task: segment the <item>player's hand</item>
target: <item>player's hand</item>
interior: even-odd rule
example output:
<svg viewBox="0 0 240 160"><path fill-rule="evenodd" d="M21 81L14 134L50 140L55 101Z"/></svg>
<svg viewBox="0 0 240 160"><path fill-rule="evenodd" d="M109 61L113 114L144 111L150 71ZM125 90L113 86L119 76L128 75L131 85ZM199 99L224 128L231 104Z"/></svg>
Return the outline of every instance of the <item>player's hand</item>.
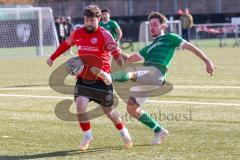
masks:
<svg viewBox="0 0 240 160"><path fill-rule="evenodd" d="M133 54L127 57L129 58L127 60L126 63L132 63L137 62L143 60L142 57L141 57L136 53L134 54Z"/></svg>
<svg viewBox="0 0 240 160"><path fill-rule="evenodd" d="M53 61L49 58L47 61L48 66L51 67L53 63Z"/></svg>
<svg viewBox="0 0 240 160"><path fill-rule="evenodd" d="M122 58L123 62L126 62L129 56L125 54L122 53Z"/></svg>
<svg viewBox="0 0 240 160"><path fill-rule="evenodd" d="M127 59L127 55L126 55L122 53L121 54L113 56L113 57L118 65L122 67L124 66L125 62Z"/></svg>
<svg viewBox="0 0 240 160"><path fill-rule="evenodd" d="M208 60L206 63L206 69L207 73L209 73L211 77L212 75L214 70L218 68L217 67L216 68L211 60Z"/></svg>
<svg viewBox="0 0 240 160"><path fill-rule="evenodd" d="M122 57L121 56L119 57L116 59L115 59L117 64L122 67L124 66L124 61Z"/></svg>

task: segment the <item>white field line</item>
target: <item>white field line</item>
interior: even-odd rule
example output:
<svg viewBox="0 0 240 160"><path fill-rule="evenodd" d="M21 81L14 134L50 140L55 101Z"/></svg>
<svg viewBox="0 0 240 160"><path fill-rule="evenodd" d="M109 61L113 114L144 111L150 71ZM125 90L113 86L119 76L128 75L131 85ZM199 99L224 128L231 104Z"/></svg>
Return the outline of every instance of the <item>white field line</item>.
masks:
<svg viewBox="0 0 240 160"><path fill-rule="evenodd" d="M13 97L28 98L35 98L50 99L73 99L73 95L72 97L70 96L47 96L33 95L28 95L14 94L0 94L0 97Z"/></svg>
<svg viewBox="0 0 240 160"><path fill-rule="evenodd" d="M202 86L198 85L191 85L187 86L183 85L175 85L177 86L173 86L173 88L188 89L240 89L240 86L224 86L210 85L206 85ZM37 91L46 90L53 90L49 87L19 87L3 88L4 87L0 88L0 91L7 91L24 90L39 90ZM69 88L71 87L62 87L64 89ZM72 86L71 88L73 88Z"/></svg>
<svg viewBox="0 0 240 160"><path fill-rule="evenodd" d="M223 102L224 103L220 102L217 103L213 102L198 102L194 101L196 102L192 101L167 101L159 100L161 101L155 100L147 100L148 103L160 103L175 104L187 104L202 105L211 105L226 106L240 106L240 103L225 103Z"/></svg>
<svg viewBox="0 0 240 160"><path fill-rule="evenodd" d="M159 103L176 104L186 104L203 105L209 105L226 106L240 106L240 103L228 103L222 102L224 103L220 102L217 103L213 102L205 102L183 101L172 101L156 100L148 100L145 102L150 103ZM48 96L32 95L27 95L11 94L0 94L0 97L11 97L28 98L33 98L50 99L73 99L73 97L69 96ZM120 101L122 101L121 99Z"/></svg>
<svg viewBox="0 0 240 160"><path fill-rule="evenodd" d="M46 90L51 90L51 88L49 87L12 87L10 88L0 88L0 91L11 91L26 90L35 90L39 91Z"/></svg>
<svg viewBox="0 0 240 160"><path fill-rule="evenodd" d="M178 86L173 86L173 88L190 89L188 88L195 89L240 89L240 86L219 86L215 85L217 86L213 85L211 85L207 86L209 85L198 86L194 85L196 86L192 85L194 86L187 86L181 85L183 86L180 85Z"/></svg>

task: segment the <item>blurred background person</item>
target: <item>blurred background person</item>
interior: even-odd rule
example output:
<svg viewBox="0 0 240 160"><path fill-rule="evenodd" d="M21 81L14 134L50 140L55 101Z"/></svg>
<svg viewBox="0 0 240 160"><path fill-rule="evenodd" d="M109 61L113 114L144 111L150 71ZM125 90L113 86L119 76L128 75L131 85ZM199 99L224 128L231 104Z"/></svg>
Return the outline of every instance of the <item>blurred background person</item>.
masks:
<svg viewBox="0 0 240 160"><path fill-rule="evenodd" d="M64 27L65 19L62 15L62 17L60 17L59 28L59 41L60 45L67 37L66 36L65 28Z"/></svg>
<svg viewBox="0 0 240 160"><path fill-rule="evenodd" d="M60 43L60 17L58 16L56 17L55 18L55 25L58 38L58 39Z"/></svg>
<svg viewBox="0 0 240 160"><path fill-rule="evenodd" d="M71 17L69 16L67 16L65 22L64 22L65 36L68 37L69 37L70 34L73 30L73 24L71 20Z"/></svg>
<svg viewBox="0 0 240 160"><path fill-rule="evenodd" d="M121 38L122 38L122 31L120 27L117 22L111 19L110 20L111 13L110 15L110 10L106 8L104 9L102 9L102 14L101 16L102 20L99 24L99 25L107 30L111 33L113 37L116 41L117 42L119 43Z"/></svg>
<svg viewBox="0 0 240 160"><path fill-rule="evenodd" d="M193 25L193 18L191 14L190 13L188 8L186 8L184 12L181 10L178 11L178 12L181 16L180 15L180 19L182 26L182 35L183 39L187 40L188 42L190 39L190 29Z"/></svg>

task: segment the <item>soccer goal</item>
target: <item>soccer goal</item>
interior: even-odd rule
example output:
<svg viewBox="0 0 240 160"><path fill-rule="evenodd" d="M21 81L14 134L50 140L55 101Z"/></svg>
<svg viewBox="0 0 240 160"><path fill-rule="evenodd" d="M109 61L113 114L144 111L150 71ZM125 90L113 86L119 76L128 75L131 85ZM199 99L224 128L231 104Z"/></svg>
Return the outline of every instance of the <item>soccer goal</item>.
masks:
<svg viewBox="0 0 240 160"><path fill-rule="evenodd" d="M42 56L51 54L56 48L59 44L56 30L53 15L51 8L47 7L27 7L25 8L0 8L0 57L12 57L37 55Z"/></svg>
<svg viewBox="0 0 240 160"><path fill-rule="evenodd" d="M147 21L140 23L139 34L139 44L142 45L146 45L150 43L153 39L150 33L149 28L149 22ZM180 37L182 33L181 29L182 31L181 22L178 20L173 20L171 21L167 21L167 27L165 31L165 33L175 33L180 35Z"/></svg>

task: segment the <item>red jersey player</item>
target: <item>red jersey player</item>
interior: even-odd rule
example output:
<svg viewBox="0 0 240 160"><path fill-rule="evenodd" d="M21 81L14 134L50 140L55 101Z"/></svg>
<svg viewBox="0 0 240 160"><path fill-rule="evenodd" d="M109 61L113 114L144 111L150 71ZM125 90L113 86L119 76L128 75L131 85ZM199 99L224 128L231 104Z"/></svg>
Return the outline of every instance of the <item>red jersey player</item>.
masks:
<svg viewBox="0 0 240 160"><path fill-rule="evenodd" d="M110 33L104 29L98 26L99 20L100 22L101 11L98 6L94 5L90 5L85 8L83 13L84 19L84 26L72 32L68 39L62 43L47 61L48 66L52 66L52 64L55 59L66 51L73 45L77 46L79 58L83 61L84 65L84 69L77 77L77 81L75 87L75 94L74 99L75 99L80 126L84 133L84 137L80 145L80 150L86 150L93 138L90 125L90 121L87 114L87 108L89 101L93 101L101 105L108 118L111 120L119 131L124 143L125 148L132 148L132 141L127 129L123 124L122 120L117 112L113 110L113 89L112 84L108 85L104 83L102 79L98 78L92 73L90 69L95 67L100 68L107 73L110 73L110 56L112 55L117 62L121 65L122 59L122 55L119 48Z"/></svg>

